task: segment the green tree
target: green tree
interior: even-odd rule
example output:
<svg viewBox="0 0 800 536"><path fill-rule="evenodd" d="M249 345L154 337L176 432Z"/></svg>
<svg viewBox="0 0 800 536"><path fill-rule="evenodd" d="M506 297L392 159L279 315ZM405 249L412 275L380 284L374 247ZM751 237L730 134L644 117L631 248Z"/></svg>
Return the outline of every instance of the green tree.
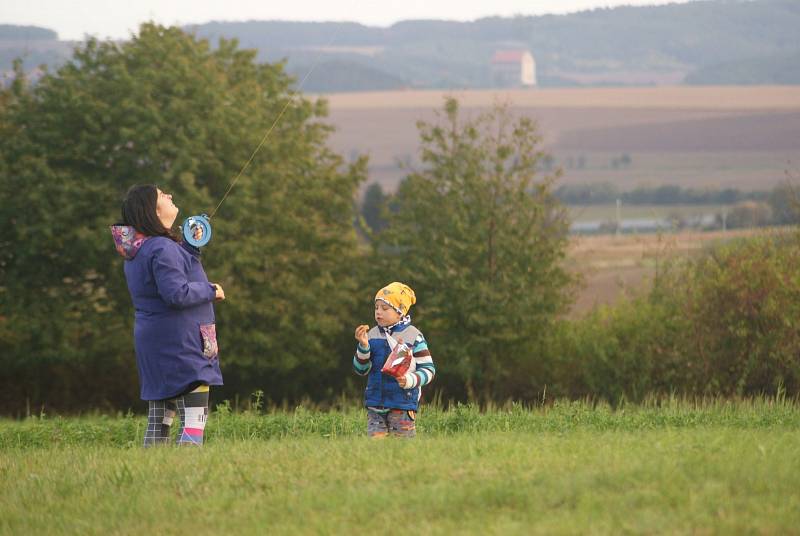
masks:
<svg viewBox="0 0 800 536"><path fill-rule="evenodd" d="M797 187L792 183L791 178L779 184L774 187L769 194L768 198L768 202L771 208L773 216L773 222L780 225L797 224L800 219L800 202L798 199Z"/></svg>
<svg viewBox="0 0 800 536"><path fill-rule="evenodd" d="M386 217L384 213L386 209L387 197L379 183L375 182L370 185L366 190L364 194L361 211L364 220L371 230L375 232L381 232L387 225Z"/></svg>
<svg viewBox="0 0 800 536"><path fill-rule="evenodd" d="M436 123L419 122L422 169L407 176L393 201L395 214L377 247L383 280L403 279L417 291L419 325L430 341L432 351L440 362L440 386L450 394L489 399L530 395L537 387L535 377L520 378L514 371L524 364L535 375L535 346L570 299L568 290L571 279L563 267L568 223L551 190L555 177L537 177L543 155L535 123L528 118L512 119L507 110L499 106L473 119L462 119L456 99L448 99Z"/></svg>
<svg viewBox="0 0 800 536"><path fill-rule="evenodd" d="M330 338L330 333L341 333L353 306L354 266L358 265L352 202L365 175L364 159L349 165L327 148L326 103L301 98L280 64L256 64L254 51L239 50L235 41L222 40L216 48L177 29L147 24L127 43L87 41L67 64L32 88L15 88L3 95L0 148L0 222L2 237L0 299L3 398L5 412L29 399L33 405L47 402L66 408L82 405L124 407L135 401L137 390L131 333L132 309L122 273L122 260L114 254L107 226L118 220L120 198L131 184L149 182L174 193L183 216L212 210L276 118L281 119L214 218L214 239L204 252L204 264L211 279L223 283L230 299L217 308L222 362L228 385L227 396L261 387L273 398L300 397L325 378L329 390L337 388L330 346L344 347L344 340Z"/></svg>

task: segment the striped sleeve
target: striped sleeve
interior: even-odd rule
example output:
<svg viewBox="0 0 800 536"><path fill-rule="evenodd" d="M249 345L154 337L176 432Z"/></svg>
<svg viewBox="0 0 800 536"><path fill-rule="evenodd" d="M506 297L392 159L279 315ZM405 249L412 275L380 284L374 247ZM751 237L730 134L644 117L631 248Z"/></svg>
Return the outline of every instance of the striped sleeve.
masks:
<svg viewBox="0 0 800 536"><path fill-rule="evenodd" d="M369 347L363 348L360 343L357 346L356 352L353 358L353 366L356 373L363 376L368 374L371 369L372 365L370 349Z"/></svg>
<svg viewBox="0 0 800 536"><path fill-rule="evenodd" d="M429 384L433 379L435 375L435 366L426 341L421 333L420 333L414 342L413 351L413 357L415 361L416 370L406 374L406 389L411 389Z"/></svg>

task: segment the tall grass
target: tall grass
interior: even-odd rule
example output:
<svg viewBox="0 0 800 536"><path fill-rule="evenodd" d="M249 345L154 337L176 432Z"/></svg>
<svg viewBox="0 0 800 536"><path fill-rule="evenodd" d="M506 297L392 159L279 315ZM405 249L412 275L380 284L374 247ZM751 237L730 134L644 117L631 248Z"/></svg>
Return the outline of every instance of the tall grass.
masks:
<svg viewBox="0 0 800 536"><path fill-rule="evenodd" d="M668 428L689 428L717 426L744 429L776 427L800 428L800 402L779 396L741 399L703 398L692 399L674 397L650 398L639 404L622 403L615 408L603 402L558 400L544 405L526 406L518 403L490 404L482 408L469 404L458 404L447 407L428 405L423 407L418 416L417 426L420 434L438 436L473 433L511 432L522 433L565 432L579 430L597 431L637 431ZM335 411L324 411L300 406L292 410L273 408L262 411L257 408L235 413L227 403L217 406L210 416L206 431L207 441L232 440L238 441L312 437L337 438L365 435L365 414L362 408L351 406ZM122 416L90 416L71 418L41 416L18 421L0 420L0 449L23 449L58 446L83 445L118 447L138 447L146 425L145 417L130 414Z"/></svg>

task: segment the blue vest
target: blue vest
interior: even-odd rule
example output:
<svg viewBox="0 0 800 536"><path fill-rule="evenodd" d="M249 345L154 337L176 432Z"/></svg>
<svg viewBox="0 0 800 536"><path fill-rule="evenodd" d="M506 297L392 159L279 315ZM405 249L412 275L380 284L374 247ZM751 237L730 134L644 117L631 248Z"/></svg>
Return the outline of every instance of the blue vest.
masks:
<svg viewBox="0 0 800 536"><path fill-rule="evenodd" d="M376 406L396 409L417 410L420 391L419 387L412 389L402 389L394 378L381 372L386 359L391 352L389 344L382 330L377 327L373 327L368 334L372 366L369 372L367 386L365 392L365 406ZM413 347L416 338L420 332L411 323L404 326L397 326L391 333L392 337L399 342L401 341Z"/></svg>

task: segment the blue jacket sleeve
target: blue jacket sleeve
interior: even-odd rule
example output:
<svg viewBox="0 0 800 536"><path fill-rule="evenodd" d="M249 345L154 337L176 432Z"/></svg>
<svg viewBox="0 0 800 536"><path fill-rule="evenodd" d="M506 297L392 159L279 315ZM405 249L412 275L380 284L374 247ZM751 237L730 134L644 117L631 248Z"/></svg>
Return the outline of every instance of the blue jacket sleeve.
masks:
<svg viewBox="0 0 800 536"><path fill-rule="evenodd" d="M215 288L208 282L189 282L185 265L178 250L179 245L166 244L154 250L152 264L156 287L162 299L172 308L182 309L213 301L216 294Z"/></svg>

